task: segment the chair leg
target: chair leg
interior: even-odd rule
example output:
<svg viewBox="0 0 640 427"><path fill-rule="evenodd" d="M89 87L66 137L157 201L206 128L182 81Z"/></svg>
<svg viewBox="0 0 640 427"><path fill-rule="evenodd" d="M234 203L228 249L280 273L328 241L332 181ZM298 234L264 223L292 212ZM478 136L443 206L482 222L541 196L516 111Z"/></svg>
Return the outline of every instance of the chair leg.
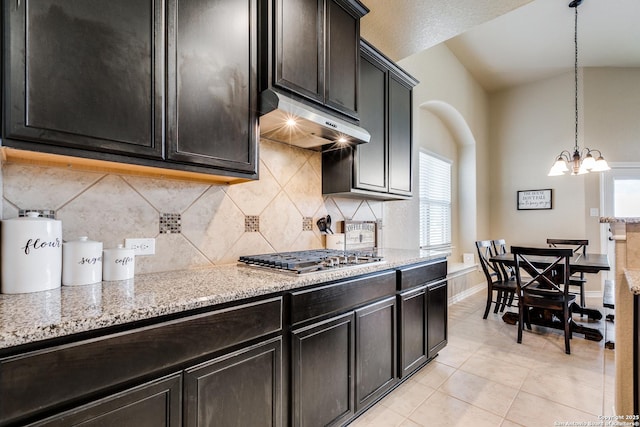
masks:
<svg viewBox="0 0 640 427"><path fill-rule="evenodd" d="M487 319L491 304L493 291L489 285L488 290L488 292L486 306L485 311L483 317L483 319Z"/></svg>
<svg viewBox="0 0 640 427"><path fill-rule="evenodd" d="M502 296L499 301L500 303L500 310L499 310L501 313L504 312L505 308L506 308L506 304L508 297L508 292L506 291L502 291Z"/></svg>
<svg viewBox="0 0 640 427"><path fill-rule="evenodd" d="M496 301L494 309L494 313L498 313L500 306L500 302L502 298L503 292L502 290L498 290L497 292Z"/></svg>
<svg viewBox="0 0 640 427"><path fill-rule="evenodd" d="M565 345L565 353L570 355L570 339L572 335L571 326L571 318L569 309L566 303L563 311L564 323Z"/></svg>
<svg viewBox="0 0 640 427"><path fill-rule="evenodd" d="M523 313L524 308L523 306L519 304L519 315L518 328L517 343L522 343L522 333L524 317L524 311Z"/></svg>
<svg viewBox="0 0 640 427"><path fill-rule="evenodd" d="M510 294L508 302L508 306L513 306L514 296L515 298L515 292L510 292Z"/></svg>

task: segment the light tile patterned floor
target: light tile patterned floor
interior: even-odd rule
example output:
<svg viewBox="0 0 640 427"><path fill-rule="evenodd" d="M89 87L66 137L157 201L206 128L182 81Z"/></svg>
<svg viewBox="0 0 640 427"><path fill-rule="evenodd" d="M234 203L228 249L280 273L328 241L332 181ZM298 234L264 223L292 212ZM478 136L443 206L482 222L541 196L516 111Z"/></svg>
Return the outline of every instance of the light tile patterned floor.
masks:
<svg viewBox="0 0 640 427"><path fill-rule="evenodd" d="M479 293L449 307L449 339L447 347L431 362L424 367L405 383L352 423L351 427L414 426L533 426L537 427L556 426L561 422L600 421L598 416L613 415L614 377L614 351L604 348L605 341L612 338L613 324L604 320L592 321L574 314L574 320L591 327L600 329L606 338L599 342L585 340L583 335L575 334L571 342L571 355L564 354L564 340L561 331L539 328L524 332L522 345L516 342L517 326L504 323L500 315L491 313L486 321L482 319L486 295ZM588 299L587 306L600 309L604 316L611 312L603 310L601 299Z"/></svg>

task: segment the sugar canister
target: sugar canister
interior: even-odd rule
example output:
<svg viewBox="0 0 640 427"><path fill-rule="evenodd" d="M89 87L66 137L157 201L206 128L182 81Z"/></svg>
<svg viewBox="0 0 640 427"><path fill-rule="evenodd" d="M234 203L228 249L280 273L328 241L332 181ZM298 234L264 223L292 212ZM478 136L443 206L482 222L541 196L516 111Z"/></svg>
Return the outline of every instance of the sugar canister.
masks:
<svg viewBox="0 0 640 427"><path fill-rule="evenodd" d="M58 288L61 284L62 256L62 230L61 221L40 217L38 212L28 212L26 217L21 217L3 220L1 224L1 287L2 293L10 294L36 292Z"/></svg>
<svg viewBox="0 0 640 427"><path fill-rule="evenodd" d="M63 243L63 258L62 281L62 285L85 285L97 283L102 281L102 259L103 247L102 242L91 241L85 236L81 236L78 240L72 241L67 241Z"/></svg>

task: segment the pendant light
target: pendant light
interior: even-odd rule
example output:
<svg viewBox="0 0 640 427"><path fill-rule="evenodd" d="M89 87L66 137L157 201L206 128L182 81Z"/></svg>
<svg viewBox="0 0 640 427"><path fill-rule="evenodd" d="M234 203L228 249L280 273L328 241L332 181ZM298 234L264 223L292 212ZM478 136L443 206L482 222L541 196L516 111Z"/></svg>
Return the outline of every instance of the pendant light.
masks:
<svg viewBox="0 0 640 427"><path fill-rule="evenodd" d="M578 121L579 117L578 110L578 40L577 36L578 20L578 7L584 0L573 0L568 6L575 9L574 39L575 49L574 74L575 90L575 143L572 154L569 150L564 150L558 155L554 164L549 172L548 176L558 176L570 171L572 175L579 175L591 172L598 172L605 171L610 169L600 150L587 148L581 149L578 145Z"/></svg>

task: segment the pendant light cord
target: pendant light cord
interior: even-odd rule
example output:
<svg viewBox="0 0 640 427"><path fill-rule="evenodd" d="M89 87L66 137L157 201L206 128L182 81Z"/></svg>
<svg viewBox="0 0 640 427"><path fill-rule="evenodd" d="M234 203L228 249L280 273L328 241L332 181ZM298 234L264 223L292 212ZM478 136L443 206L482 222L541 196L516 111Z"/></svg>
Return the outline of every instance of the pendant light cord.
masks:
<svg viewBox="0 0 640 427"><path fill-rule="evenodd" d="M574 71L575 93L575 146L573 150L578 151L578 124L579 120L578 109L578 37L577 33L578 29L578 7L579 3L577 1L574 8L575 10L574 39L575 52Z"/></svg>

